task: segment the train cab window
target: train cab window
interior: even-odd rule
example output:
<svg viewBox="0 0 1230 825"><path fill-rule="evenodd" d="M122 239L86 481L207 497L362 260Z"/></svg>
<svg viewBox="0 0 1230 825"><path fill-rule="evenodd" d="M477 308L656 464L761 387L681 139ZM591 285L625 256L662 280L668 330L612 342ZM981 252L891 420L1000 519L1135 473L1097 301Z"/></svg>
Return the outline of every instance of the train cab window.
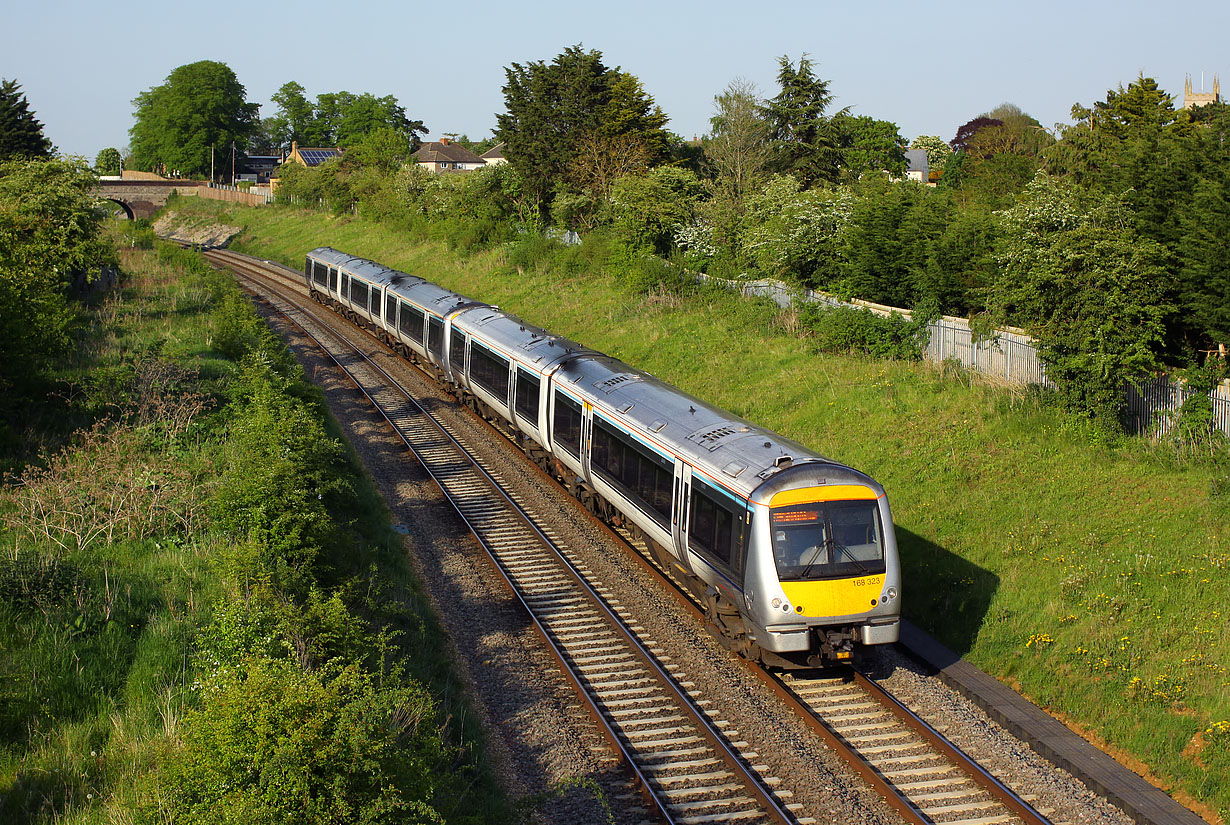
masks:
<svg viewBox="0 0 1230 825"><path fill-rule="evenodd" d="M469 376L474 383L486 390L507 404L509 388L509 361L476 341L471 341Z"/></svg>
<svg viewBox="0 0 1230 825"><path fill-rule="evenodd" d="M442 319L434 316L428 316L428 351L439 359L443 354L443 323Z"/></svg>
<svg viewBox="0 0 1230 825"><path fill-rule="evenodd" d="M829 579L885 573L884 549L878 508L876 500L845 500L839 501L817 502L773 509L770 514L774 558L780 579L786 581Z"/></svg>
<svg viewBox="0 0 1230 825"><path fill-rule="evenodd" d="M674 462L658 453L595 414L592 440L591 457L592 468L665 528L669 525L672 497L672 486L674 474Z"/></svg>
<svg viewBox="0 0 1230 825"><path fill-rule="evenodd" d="M465 348L466 336L462 331L454 327L451 331L449 354L449 364L455 373L463 373L465 364Z"/></svg>
<svg viewBox="0 0 1230 825"><path fill-rule="evenodd" d="M744 538L744 519L742 515L747 509L736 504L734 500L704 482L694 474L691 483L691 501L688 537L692 548L720 562L728 568L737 567Z"/></svg>
<svg viewBox="0 0 1230 825"><path fill-rule="evenodd" d="M515 408L517 414L537 427L539 415L540 379L535 375L519 367L517 373Z"/></svg>
<svg viewBox="0 0 1230 825"><path fill-rule="evenodd" d="M336 293L338 289L338 270L332 267L328 267L328 288L331 293Z"/></svg>
<svg viewBox="0 0 1230 825"><path fill-rule="evenodd" d="M387 292L385 307L385 319L389 326L396 327L397 317L397 299L395 295Z"/></svg>
<svg viewBox="0 0 1230 825"><path fill-rule="evenodd" d="M579 457L580 451L582 416L580 403L556 391L554 407L554 418L552 432L553 441L574 457Z"/></svg>
<svg viewBox="0 0 1230 825"><path fill-rule="evenodd" d="M399 328L401 332L415 342L422 343L424 336L423 328L424 324L424 314L421 309L401 301L399 320Z"/></svg>

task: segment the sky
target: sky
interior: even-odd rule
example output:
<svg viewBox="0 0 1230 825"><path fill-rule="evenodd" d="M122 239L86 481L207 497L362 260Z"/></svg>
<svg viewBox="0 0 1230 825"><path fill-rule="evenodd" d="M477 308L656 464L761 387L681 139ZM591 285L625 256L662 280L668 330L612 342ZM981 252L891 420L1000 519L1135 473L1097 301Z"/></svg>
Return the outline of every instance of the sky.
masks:
<svg viewBox="0 0 1230 825"><path fill-rule="evenodd" d="M415 4L370 0L265 4L220 0L205 4L54 0L19 4L5 12L0 38L0 78L18 80L46 134L61 153L94 159L100 148L127 148L136 95L163 82L175 67L205 59L227 63L266 117L276 113L269 97L288 80L301 83L310 99L325 91L395 95L411 119L423 120L430 140L455 131L477 140L491 135L503 103L504 67L552 58L576 44L602 52L605 64L635 75L670 119L668 128L688 139L706 133L716 96L735 78L753 82L766 98L776 94L777 57L808 55L842 108L894 122L907 140L925 133L951 139L960 125L1004 102L1014 103L1047 127L1068 122L1073 103L1090 104L1144 73L1181 101L1186 75L1211 90L1213 74L1221 74L1230 98L1230 2L1201 0L1178 4L1034 0L1030 2L844 2L779 0L764 7L747 0L698 3L627 0L618 3L490 2Z"/></svg>

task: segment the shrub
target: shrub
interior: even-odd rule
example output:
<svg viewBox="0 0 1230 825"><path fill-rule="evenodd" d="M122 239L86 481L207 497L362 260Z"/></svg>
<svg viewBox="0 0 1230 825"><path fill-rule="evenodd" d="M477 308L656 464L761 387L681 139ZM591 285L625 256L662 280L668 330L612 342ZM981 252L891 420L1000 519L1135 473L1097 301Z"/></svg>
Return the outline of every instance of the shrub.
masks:
<svg viewBox="0 0 1230 825"><path fill-rule="evenodd" d="M926 342L928 317L923 313L916 313L913 321L895 313L887 317L876 314L868 310L807 303L799 307L800 322L815 338L818 350L837 354L858 353L880 358L919 360Z"/></svg>
<svg viewBox="0 0 1230 825"><path fill-rule="evenodd" d="M433 780L442 765L445 748L433 723L436 708L426 690L414 683L388 675L379 681L355 664L305 672L286 660L252 659L240 669L222 670L204 683L201 707L184 718L184 748L172 757L160 779L161 810L149 814L181 823L255 825L309 822L395 823L438 823L444 820L432 805Z"/></svg>

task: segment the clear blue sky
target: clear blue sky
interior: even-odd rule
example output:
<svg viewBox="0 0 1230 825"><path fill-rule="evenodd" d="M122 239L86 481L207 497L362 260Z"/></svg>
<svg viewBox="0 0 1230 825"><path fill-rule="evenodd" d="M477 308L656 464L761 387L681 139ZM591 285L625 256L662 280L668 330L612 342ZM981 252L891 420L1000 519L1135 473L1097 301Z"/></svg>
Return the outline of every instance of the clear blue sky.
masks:
<svg viewBox="0 0 1230 825"><path fill-rule="evenodd" d="M924 133L950 139L959 125L1003 102L1013 102L1048 126L1068 119L1071 104L1103 99L1108 89L1130 82L1142 71L1181 98L1186 73L1211 87L1213 73L1220 73L1230 97L1230 2L1213 0L1173 4L1069 0L1065 2L819 2L708 2L526 3L481 1L472 3L317 2L109 3L47 0L12 4L0 29L0 77L19 80L48 136L63 153L93 157L104 146L126 147L135 96L164 80L174 67L208 58L231 66L265 117L275 113L269 96L290 79L303 84L309 95L340 90L397 96L411 118L424 120L431 138L455 131L477 139L490 135L502 105L503 68L513 62L548 61L571 44L602 51L606 63L636 75L670 118L669 128L688 138L706 132L714 98L733 78L744 77L772 96L777 56L809 54L842 108L895 122L907 140Z"/></svg>

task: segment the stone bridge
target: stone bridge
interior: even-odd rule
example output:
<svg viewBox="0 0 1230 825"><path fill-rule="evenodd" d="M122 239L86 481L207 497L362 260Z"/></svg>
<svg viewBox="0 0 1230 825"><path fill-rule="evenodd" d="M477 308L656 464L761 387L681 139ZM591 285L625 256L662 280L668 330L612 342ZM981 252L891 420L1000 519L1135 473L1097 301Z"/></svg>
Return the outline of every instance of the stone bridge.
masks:
<svg viewBox="0 0 1230 825"><path fill-rule="evenodd" d="M99 197L113 201L122 206L130 219L152 217L158 209L165 206L170 195L176 192L187 194L196 194L199 187L206 186L205 182L189 180L101 180L98 192Z"/></svg>

